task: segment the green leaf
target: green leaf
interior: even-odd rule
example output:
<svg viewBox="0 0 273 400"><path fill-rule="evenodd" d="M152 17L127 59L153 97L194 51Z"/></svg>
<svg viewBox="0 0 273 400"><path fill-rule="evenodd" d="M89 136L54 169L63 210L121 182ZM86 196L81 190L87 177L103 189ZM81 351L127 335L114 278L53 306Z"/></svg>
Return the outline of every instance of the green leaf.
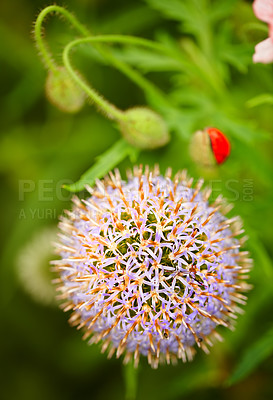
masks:
<svg viewBox="0 0 273 400"><path fill-rule="evenodd" d="M229 43L223 43L221 49L219 49L219 55L222 60L223 61L233 66L238 69L238 71L245 74L248 70L248 66L252 63L253 46L249 44L234 44L230 45Z"/></svg>
<svg viewBox="0 0 273 400"><path fill-rule="evenodd" d="M198 119L203 116L202 111L196 110L185 110L173 107L165 107L165 109L161 111L165 119L170 130L174 130L183 139L189 139L190 135L194 132L194 128Z"/></svg>
<svg viewBox="0 0 273 400"><path fill-rule="evenodd" d="M213 3L213 7L210 10L209 17L210 21L218 22L219 21L224 18L226 18L231 15L234 10L234 7L237 1L238 0L228 0L224 1L220 1L222 2L216 1Z"/></svg>
<svg viewBox="0 0 273 400"><path fill-rule="evenodd" d="M125 62L139 68L145 72L156 71L180 71L184 68L179 61L167 55L154 53L149 49L137 49L130 47L125 49L122 51L118 51L116 50L114 54L118 56L118 58Z"/></svg>
<svg viewBox="0 0 273 400"><path fill-rule="evenodd" d="M244 143L253 145L254 142L270 139L270 133L259 128L259 130L257 129L256 124L254 120L236 119L232 119L220 112L219 112L213 116L216 125L220 127L227 132L228 132L235 138L239 140Z"/></svg>
<svg viewBox="0 0 273 400"><path fill-rule="evenodd" d="M110 14L106 14L102 20L102 18L98 19L98 23L97 26L93 26L93 30L94 32L98 31L102 34L114 33L125 34L137 34L142 33L144 29L149 29L157 23L159 22L159 15L153 10L148 8L144 5L135 3L137 4L131 4L130 7L126 7L121 9L115 8ZM93 25L96 21L92 21Z"/></svg>
<svg viewBox="0 0 273 400"><path fill-rule="evenodd" d="M232 375L229 378L226 383L226 384L230 386L246 377L253 371L258 367L258 365L268 358L273 352L273 327L268 330L266 334L243 354L242 358Z"/></svg>
<svg viewBox="0 0 273 400"><path fill-rule="evenodd" d="M167 0L146 0L147 3L153 8L159 11L168 18L175 20L184 22L188 23L190 28L195 27L201 30L200 25L198 28L198 22L207 19L214 22L217 22L224 18L228 17L234 10L234 6L237 0L223 0L220 2L216 1L213 3L213 7L210 7L211 3L206 0ZM209 12L207 11L210 6Z"/></svg>
<svg viewBox="0 0 273 400"><path fill-rule="evenodd" d="M71 185L64 185L64 188L72 192L77 192L83 190L87 184L92 186L97 178L98 179L102 177L106 174L119 163L128 156L130 157L132 161L135 161L138 155L139 150L127 143L124 139L120 139L109 149L104 153L98 157L96 162L92 166L90 169L85 172L77 182Z"/></svg>
<svg viewBox="0 0 273 400"><path fill-rule="evenodd" d="M185 52L193 64L197 67L198 75L201 79L206 81L215 91L217 93L221 95L223 94L224 84L221 78L215 69L213 64L208 59L198 45L194 43L191 39L184 39L180 41L182 50Z"/></svg>
<svg viewBox="0 0 273 400"><path fill-rule="evenodd" d="M169 1L161 0L146 0L146 1L150 6L151 7L159 11L168 18L173 19L179 21L186 21L190 23L194 22L194 15L189 11L188 2L182 2L178 0L167 0Z"/></svg>
<svg viewBox="0 0 273 400"><path fill-rule="evenodd" d="M248 233L250 239L248 243L249 248L252 255L256 263L259 267L260 283L264 278L264 282L272 287L272 294L273 292L273 265L272 260L259 236L259 233L249 227L247 221L245 221L244 224ZM262 271L265 273L261 274L261 272Z"/></svg>
<svg viewBox="0 0 273 400"><path fill-rule="evenodd" d="M270 93L265 93L248 100L246 104L246 106L250 108L258 106L265 104L269 104L272 105L273 103L273 95Z"/></svg>

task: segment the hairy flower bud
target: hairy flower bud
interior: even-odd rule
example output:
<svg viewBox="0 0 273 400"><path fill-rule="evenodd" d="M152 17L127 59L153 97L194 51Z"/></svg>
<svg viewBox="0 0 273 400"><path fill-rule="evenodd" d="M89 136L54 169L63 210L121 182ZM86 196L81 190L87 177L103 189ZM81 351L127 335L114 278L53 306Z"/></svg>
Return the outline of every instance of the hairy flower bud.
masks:
<svg viewBox="0 0 273 400"><path fill-rule="evenodd" d="M74 113L80 110L84 104L85 98L84 92L75 84L64 67L60 67L55 71L50 70L46 82L46 93L47 97L50 102L61 110L70 113Z"/></svg>
<svg viewBox="0 0 273 400"><path fill-rule="evenodd" d="M170 138L169 132L165 123L161 116L153 111L147 108L141 107L135 107L124 112L126 119L119 122L120 129L122 134L129 143L139 148L144 149L152 149L164 146L169 142Z"/></svg>
<svg viewBox="0 0 273 400"><path fill-rule="evenodd" d="M202 132L201 130L194 133L191 139L190 144L190 154L193 160L197 163L207 167L211 167L217 164L222 164L226 160L230 153L230 144L226 136L219 130L215 128L205 128Z"/></svg>
<svg viewBox="0 0 273 400"><path fill-rule="evenodd" d="M103 181L98 181L95 189L87 188L92 196L82 201L75 197L73 210L63 217L60 223L61 234L58 249L61 259L53 262L60 274L59 284L60 298L65 299L64 310L72 310L71 323L85 329L84 338L91 337L90 342L103 342L102 350L110 349L110 356L116 351L118 357L125 352L125 363L133 357L137 366L140 355L146 356L154 369L160 361L175 362L179 357L184 361L193 359L195 344L206 352L214 339L221 339L216 329L218 325L231 327L236 313L241 311L237 304L244 304L246 298L242 293L250 288L244 281L251 264L247 252L239 250L245 239L236 237L243 232L239 218L228 219L224 216L230 209L219 196L211 205L208 201L210 193L207 189L201 192L202 180L193 187L193 180L188 178L185 171L177 173L172 180L170 170L163 178L156 167L153 171L135 167L133 173L128 173L128 181L121 180L118 170Z"/></svg>

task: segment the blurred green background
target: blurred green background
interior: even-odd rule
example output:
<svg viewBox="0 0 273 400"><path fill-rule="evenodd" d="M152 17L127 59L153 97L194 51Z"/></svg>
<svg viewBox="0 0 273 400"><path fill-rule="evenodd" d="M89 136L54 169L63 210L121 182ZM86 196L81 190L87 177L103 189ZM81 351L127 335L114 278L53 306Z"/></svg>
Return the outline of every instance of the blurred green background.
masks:
<svg viewBox="0 0 273 400"><path fill-rule="evenodd" d="M138 163L159 164L163 171L169 166L176 170L187 168L195 179L203 175L215 196L221 192L235 205L231 215L241 215L249 238L247 247L254 259L254 267L250 280L253 286L244 315L239 316L235 332L220 330L226 341L214 345L209 356L199 352L192 363L162 366L154 372L143 359L137 374L137 398L146 399L241 399L268 399L273 397L272 381L273 373L273 336L272 199L273 65L252 64L252 57L255 44L267 37L267 26L255 18L250 1L232 0L152 0L143 1L113 0L66 0L65 5L95 34L131 34L157 40L169 49L169 56L131 46L111 47L112 54L131 65L157 87L159 92L143 90L110 65L88 45L81 47L75 54L75 63L90 83L119 108L124 109L137 105L147 105L161 113L170 128L172 139L166 147L155 151L142 151L137 159ZM108 360L97 345L89 346L81 340L81 333L67 324L68 318L51 299L49 261L52 256L44 244L48 228L54 228L63 209L70 207L71 194L62 188L62 184L76 181L95 161L96 157L111 147L120 137L116 125L102 117L89 103L76 115L64 114L46 100L44 92L46 73L36 51L31 32L37 14L49 2L33 0L2 0L0 4L1 120L0 155L2 221L1 226L1 337L0 346L2 399L118 399L134 397L134 374L122 366L121 360ZM229 137L232 147L231 156L223 166L209 171L193 164L187 151L192 133L207 126L216 126ZM56 58L60 62L63 46L78 35L63 21L56 16L47 18L46 37ZM119 166L123 172L132 163L126 158Z"/></svg>

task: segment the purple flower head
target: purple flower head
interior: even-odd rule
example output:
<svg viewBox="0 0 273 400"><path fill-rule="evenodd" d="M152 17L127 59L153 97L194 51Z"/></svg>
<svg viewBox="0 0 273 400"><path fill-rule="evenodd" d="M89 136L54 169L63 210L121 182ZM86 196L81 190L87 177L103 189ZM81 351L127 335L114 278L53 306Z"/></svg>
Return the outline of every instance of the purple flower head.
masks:
<svg viewBox="0 0 273 400"><path fill-rule="evenodd" d="M74 199L74 207L60 223L61 231L58 252L62 258L54 263L60 274L59 284L60 298L65 299L64 310L73 310L70 322L85 330L84 338L90 338L90 342L102 342L103 351L109 348L110 357L116 350L117 356L125 353L125 363L133 357L137 366L140 354L146 356L155 369L160 361L175 362L179 357L184 361L193 359L196 345L206 352L214 339L222 339L216 330L218 325L232 327L232 321L241 310L237 304L244 304L246 298L242 293L250 288L244 281L251 264L247 252L239 250L245 238L236 239L243 232L239 218L228 219L223 215L230 209L219 196L213 204L207 203L210 193L207 188L201 192L202 180L193 187L193 180L188 178L185 171L179 172L171 180L171 172L167 171L165 177L161 176L157 168L152 170L135 167L133 173L128 173L128 181L122 181L118 171L101 181L97 181L95 189L88 188L91 195L87 200Z"/></svg>

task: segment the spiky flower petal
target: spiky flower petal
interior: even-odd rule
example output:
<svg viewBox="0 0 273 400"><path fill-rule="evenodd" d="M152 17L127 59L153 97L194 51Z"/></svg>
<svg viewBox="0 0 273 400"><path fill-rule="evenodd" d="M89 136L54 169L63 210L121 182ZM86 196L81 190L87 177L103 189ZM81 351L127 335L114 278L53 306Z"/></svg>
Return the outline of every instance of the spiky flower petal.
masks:
<svg viewBox="0 0 273 400"><path fill-rule="evenodd" d="M116 351L118 357L125 352L125 363L133 356L137 365L140 354L147 356L149 364L156 368L160 360L174 361L178 358L192 360L195 344L207 352L213 338L221 339L215 328L220 325L232 328L232 320L240 309L236 303L243 304L246 298L242 293L249 288L243 279L251 264L247 252L239 251L244 239L235 238L243 232L239 218L227 219L224 215L229 208L220 197L209 206L209 189L201 192L202 180L192 187L193 180L188 178L184 170L172 178L169 170L163 178L156 167L153 171L136 167L133 172L128 174L128 181L122 181L118 171L103 181L98 181L95 189L87 188L92 196L82 201L75 197L73 210L60 223L61 230L59 252L63 259L55 261L56 269L60 271L60 297L66 300L64 310L72 310L71 323L85 329L85 338L91 337L90 342L103 341L103 350L110 346L110 356Z"/></svg>

